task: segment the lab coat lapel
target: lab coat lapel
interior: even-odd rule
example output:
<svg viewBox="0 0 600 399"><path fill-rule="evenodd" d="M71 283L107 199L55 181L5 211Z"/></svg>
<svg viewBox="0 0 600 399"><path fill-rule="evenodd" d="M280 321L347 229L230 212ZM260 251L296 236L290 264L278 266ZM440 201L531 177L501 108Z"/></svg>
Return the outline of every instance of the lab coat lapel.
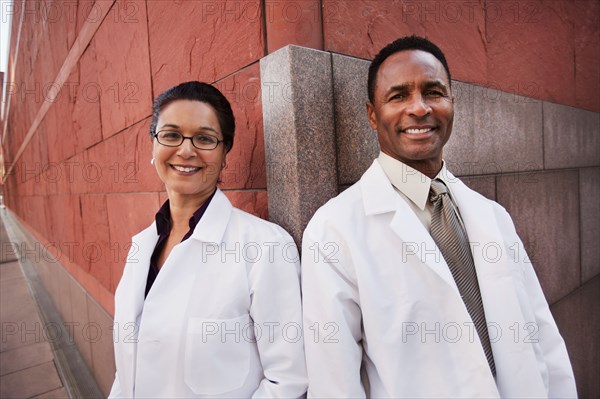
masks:
<svg viewBox="0 0 600 399"><path fill-rule="evenodd" d="M190 296L198 270L202 265L204 261L208 263L214 259L219 260L221 258L212 256L206 257L202 255L206 251L213 251L215 245L220 247L233 207L221 190L217 190L205 212L196 226L192 234L188 240L175 246L169 255L155 281L146 299L145 307L156 306L162 306L162 299L166 295L169 301L183 301ZM193 257L184 249L198 242L201 242L197 255ZM179 317L177 311L173 311L170 315L176 319ZM174 277L182 274L185 278ZM177 289L173 290L175 281Z"/></svg>
<svg viewBox="0 0 600 399"><path fill-rule="evenodd" d="M497 372L496 378L499 391L502 397L523 396L525 387L529 390L525 396L536 397L547 395L539 371L533 346L524 339L528 332L515 287L516 282L508 262L513 262L506 252L511 250L511 243L505 243L497 223L492 203L488 200L468 188L459 180L452 176L450 188L457 204L470 240L474 260Z"/></svg>
<svg viewBox="0 0 600 399"><path fill-rule="evenodd" d="M136 321L142 310L144 303L144 297L151 256L158 240L155 222L152 225L132 238L132 249L128 257L127 261L132 267L133 274L131 279L130 302L126 304L127 313L124 314L127 320Z"/></svg>
<svg viewBox="0 0 600 399"><path fill-rule="evenodd" d="M430 235L404 198L395 191L377 160L375 160L372 165L365 173L360 181L363 198L365 214L368 216L390 212L395 212L390 224L390 228L403 242L402 250L407 255L415 255L406 257L412 261L417 260L431 269L445 282L453 288L456 294L460 295L449 268L443 257L439 253L439 249Z"/></svg>
<svg viewBox="0 0 600 399"><path fill-rule="evenodd" d="M119 381L124 397L133 397L133 391L135 376L135 364L137 347L136 343L140 325L140 316L144 303L144 296L151 255L158 240L155 223L132 238L132 248L128 256L127 263L129 275L124 275L125 281L123 287L119 289L119 310L121 314L114 320L121 325L115 326L119 333L117 344L121 346L122 357L115 359L120 374Z"/></svg>
<svg viewBox="0 0 600 399"><path fill-rule="evenodd" d="M220 244L222 240L232 212L233 207L228 199L220 189L217 190L209 206L200 220L191 237L192 238L203 242Z"/></svg>

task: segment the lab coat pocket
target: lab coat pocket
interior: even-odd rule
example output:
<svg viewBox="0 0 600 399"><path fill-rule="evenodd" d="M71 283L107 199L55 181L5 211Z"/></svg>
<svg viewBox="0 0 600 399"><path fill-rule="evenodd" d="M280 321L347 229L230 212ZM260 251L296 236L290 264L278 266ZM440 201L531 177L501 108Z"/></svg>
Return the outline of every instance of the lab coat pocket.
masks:
<svg viewBox="0 0 600 399"><path fill-rule="evenodd" d="M246 314L240 317L229 319L210 319L194 317L189 317L186 340L184 371L184 379L186 384L195 394L212 395L218 395L238 389L243 385L249 375L251 354L250 347L253 343L244 338L243 330L250 324L250 316Z"/></svg>

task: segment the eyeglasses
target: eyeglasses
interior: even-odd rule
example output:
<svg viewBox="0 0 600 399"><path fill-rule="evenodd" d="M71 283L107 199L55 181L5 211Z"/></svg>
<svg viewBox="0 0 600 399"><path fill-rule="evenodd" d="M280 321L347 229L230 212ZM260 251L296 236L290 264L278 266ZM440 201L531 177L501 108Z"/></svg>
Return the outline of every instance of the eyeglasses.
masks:
<svg viewBox="0 0 600 399"><path fill-rule="evenodd" d="M154 136L157 140L159 144L170 147L177 147L183 144L184 140L189 139L194 147L201 150L213 150L223 141L211 135L205 134L198 134L191 137L185 137L179 131L162 130L154 134Z"/></svg>

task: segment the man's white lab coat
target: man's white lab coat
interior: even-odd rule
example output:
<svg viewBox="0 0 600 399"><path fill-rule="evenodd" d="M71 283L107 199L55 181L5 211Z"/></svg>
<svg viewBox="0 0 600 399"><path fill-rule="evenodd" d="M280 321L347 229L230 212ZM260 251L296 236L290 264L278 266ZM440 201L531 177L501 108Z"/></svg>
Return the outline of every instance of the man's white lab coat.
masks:
<svg viewBox="0 0 600 399"><path fill-rule="evenodd" d="M431 236L403 198L394 189L376 160L357 183L323 206L315 215L304 232L302 264L302 274L306 356L309 381L309 397L504 397L575 397L576 393L573 373L563 340L558 331L531 264L509 216L500 205L483 197L452 176L449 187L457 204L471 243L497 371L496 380L492 375L477 334L448 267Z"/></svg>

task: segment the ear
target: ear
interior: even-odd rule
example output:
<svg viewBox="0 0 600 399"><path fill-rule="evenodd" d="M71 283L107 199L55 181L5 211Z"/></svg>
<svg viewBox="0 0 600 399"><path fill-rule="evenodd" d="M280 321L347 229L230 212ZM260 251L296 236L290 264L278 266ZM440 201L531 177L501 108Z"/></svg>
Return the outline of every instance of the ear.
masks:
<svg viewBox="0 0 600 399"><path fill-rule="evenodd" d="M153 159L156 158L156 153L157 143L155 139L153 139L152 142L152 149L151 154Z"/></svg>
<svg viewBox="0 0 600 399"><path fill-rule="evenodd" d="M228 152L223 146L223 155L222 164L221 162L222 169L225 169L227 166L227 156Z"/></svg>
<svg viewBox="0 0 600 399"><path fill-rule="evenodd" d="M366 101L366 108L369 121L370 125L371 126L373 130L377 130L377 119L374 106L370 101Z"/></svg>

